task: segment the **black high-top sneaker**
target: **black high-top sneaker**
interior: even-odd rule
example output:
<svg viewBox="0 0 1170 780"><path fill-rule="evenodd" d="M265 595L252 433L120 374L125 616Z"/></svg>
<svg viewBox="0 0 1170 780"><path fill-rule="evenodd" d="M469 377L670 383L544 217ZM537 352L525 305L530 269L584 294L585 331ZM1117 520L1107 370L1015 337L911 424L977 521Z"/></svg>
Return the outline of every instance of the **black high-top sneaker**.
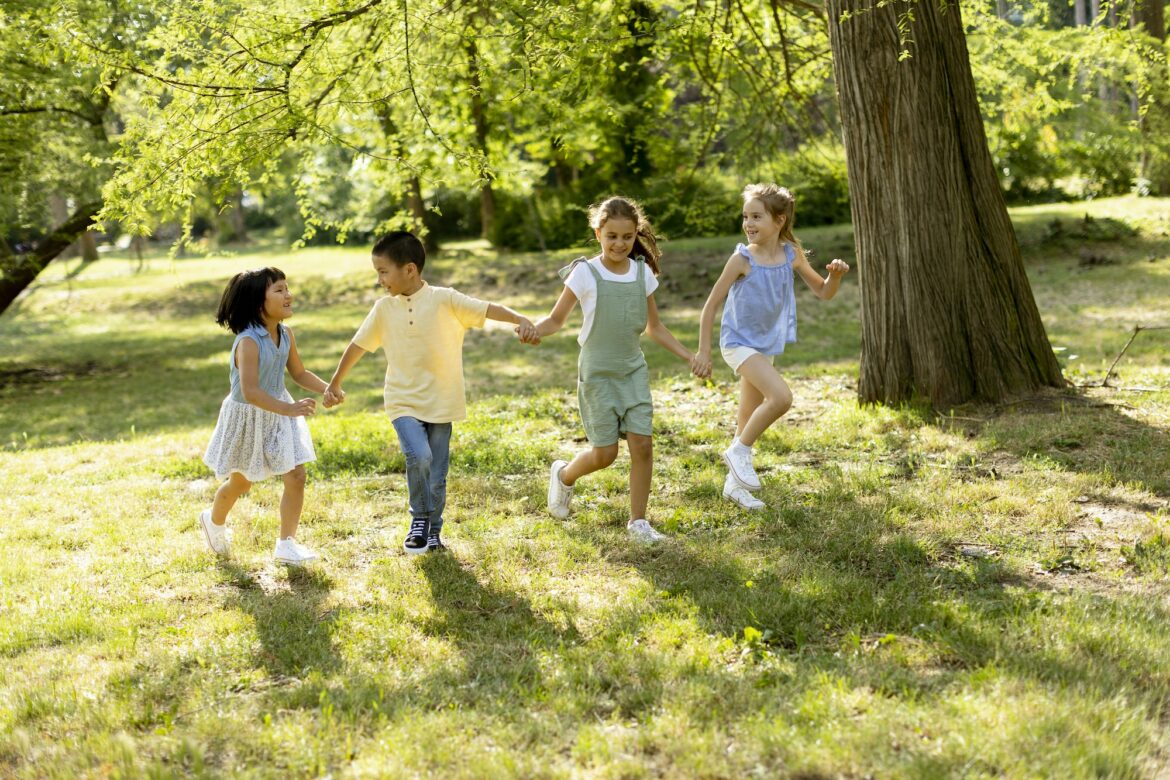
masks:
<svg viewBox="0 0 1170 780"><path fill-rule="evenodd" d="M445 552L447 549L442 540L439 532L431 530L427 537L427 552Z"/></svg>
<svg viewBox="0 0 1170 780"><path fill-rule="evenodd" d="M427 538L429 524L427 518L412 518L410 529L406 538L403 544L404 551L409 555L416 555L426 552L428 547Z"/></svg>

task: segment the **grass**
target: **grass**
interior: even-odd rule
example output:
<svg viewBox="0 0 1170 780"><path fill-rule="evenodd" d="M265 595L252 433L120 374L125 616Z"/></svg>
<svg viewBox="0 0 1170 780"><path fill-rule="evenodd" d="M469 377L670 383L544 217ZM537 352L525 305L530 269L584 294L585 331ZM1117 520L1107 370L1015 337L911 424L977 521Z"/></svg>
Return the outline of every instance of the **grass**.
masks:
<svg viewBox="0 0 1170 780"><path fill-rule="evenodd" d="M365 250L357 248L154 260L136 274L134 261L112 254L69 280L70 263L51 268L0 326L0 776L27 777L852 777L1150 777L1169 771L1170 368L1164 330L1139 334L1110 383L1159 391L1076 387L996 407L971 405L939 416L921 408L858 408L854 394L859 349L857 275L827 304L798 292L802 335L781 363L797 395L794 409L757 448L768 511L748 515L723 502L717 453L730 435L736 390L725 368L708 384L689 379L682 364L647 341L656 406L656 471L650 518L674 538L658 548L634 548L623 538L628 460L581 483L571 521L553 521L542 509L546 463L582 447L573 389L576 344L568 333L526 349L500 328L469 334L465 351L470 419L455 427L446 555L409 559L400 552L406 501L401 455L380 406L381 355L362 361L347 382L348 404L309 421L320 460L312 466L301 536L328 559L303 573L271 564L280 481L259 484L233 513L236 559L218 563L207 553L194 520L217 486L199 460L225 389L229 337L210 322L221 284L233 270L272 262L287 271L299 305L293 324L307 365L327 375L375 296ZM1036 298L1070 381L1098 382L1137 324L1170 324L1170 201L1123 199L1014 210ZM552 271L576 254L497 256L471 243L450 248L428 267L428 278L537 314L551 305L559 285ZM659 307L678 336L694 343L698 309L734 238L669 243ZM850 254L847 227L802 232L820 258Z"/></svg>

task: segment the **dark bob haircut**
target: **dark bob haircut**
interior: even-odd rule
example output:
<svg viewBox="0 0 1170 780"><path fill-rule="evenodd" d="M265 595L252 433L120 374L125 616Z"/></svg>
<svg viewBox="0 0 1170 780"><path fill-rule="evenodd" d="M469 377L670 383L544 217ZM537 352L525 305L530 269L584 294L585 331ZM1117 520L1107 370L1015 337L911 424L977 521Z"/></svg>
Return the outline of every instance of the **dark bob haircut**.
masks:
<svg viewBox="0 0 1170 780"><path fill-rule="evenodd" d="M216 315L216 323L238 334L252 325L264 325L261 315L268 287L275 282L286 279L284 272L274 267L267 267L240 272L232 277L222 295Z"/></svg>
<svg viewBox="0 0 1170 780"><path fill-rule="evenodd" d="M411 233L406 231L393 231L377 241L372 251L372 255L386 259L401 267L411 263L415 264L418 270L422 271L425 264L425 250L421 241Z"/></svg>

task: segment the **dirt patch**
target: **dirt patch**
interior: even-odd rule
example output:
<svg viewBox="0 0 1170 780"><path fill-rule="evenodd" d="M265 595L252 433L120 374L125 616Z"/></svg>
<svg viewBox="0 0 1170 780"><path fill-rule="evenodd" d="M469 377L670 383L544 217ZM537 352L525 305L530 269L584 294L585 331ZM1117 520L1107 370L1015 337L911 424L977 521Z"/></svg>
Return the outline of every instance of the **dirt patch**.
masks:
<svg viewBox="0 0 1170 780"><path fill-rule="evenodd" d="M102 364L92 361L70 366L22 367L10 367L0 366L0 389L20 387L67 381L117 372L122 368Z"/></svg>
<svg viewBox="0 0 1170 780"><path fill-rule="evenodd" d="M1116 550L1126 544L1131 544L1149 529L1152 515L1167 507L1149 501L1127 502L1104 502L1083 496L1076 500L1079 506L1078 521L1064 530L1069 543L1091 542L1101 549Z"/></svg>

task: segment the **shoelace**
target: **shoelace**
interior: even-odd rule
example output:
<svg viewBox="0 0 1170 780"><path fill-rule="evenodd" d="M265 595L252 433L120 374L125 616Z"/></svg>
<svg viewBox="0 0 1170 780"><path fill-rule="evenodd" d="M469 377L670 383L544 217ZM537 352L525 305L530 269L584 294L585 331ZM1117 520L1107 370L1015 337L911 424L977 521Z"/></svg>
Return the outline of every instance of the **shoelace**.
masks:
<svg viewBox="0 0 1170 780"><path fill-rule="evenodd" d="M427 528L427 520L422 518L413 518L408 536L421 536L425 535Z"/></svg>

